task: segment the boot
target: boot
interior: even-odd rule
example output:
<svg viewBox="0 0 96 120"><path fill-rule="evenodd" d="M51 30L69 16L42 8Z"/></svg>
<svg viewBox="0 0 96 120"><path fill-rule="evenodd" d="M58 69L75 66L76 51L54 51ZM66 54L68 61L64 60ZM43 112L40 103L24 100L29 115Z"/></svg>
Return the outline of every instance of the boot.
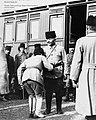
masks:
<svg viewBox="0 0 96 120"><path fill-rule="evenodd" d="M31 95L29 97L29 111L30 115L29 113L29 118L33 118L34 116L35 111L36 107L36 98Z"/></svg>
<svg viewBox="0 0 96 120"><path fill-rule="evenodd" d="M63 112L61 108L62 104L62 97L56 97L56 102L57 110L57 114L63 114Z"/></svg>
<svg viewBox="0 0 96 120"><path fill-rule="evenodd" d="M66 87L66 98L64 100L65 102L69 101L69 87Z"/></svg>
<svg viewBox="0 0 96 120"><path fill-rule="evenodd" d="M52 97L52 93L46 93L46 97L45 95L46 99L46 110L44 114L46 114L47 115L51 113L51 105Z"/></svg>
<svg viewBox="0 0 96 120"><path fill-rule="evenodd" d="M42 102L43 98L38 96L36 98L36 108L34 118L44 118L46 116L41 113Z"/></svg>

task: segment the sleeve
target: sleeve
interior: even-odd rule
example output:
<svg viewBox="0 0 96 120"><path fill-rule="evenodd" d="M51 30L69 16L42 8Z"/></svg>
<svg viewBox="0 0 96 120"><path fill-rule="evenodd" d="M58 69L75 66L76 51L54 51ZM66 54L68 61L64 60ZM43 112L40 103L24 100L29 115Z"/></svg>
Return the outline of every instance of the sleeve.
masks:
<svg viewBox="0 0 96 120"><path fill-rule="evenodd" d="M66 66L65 71L65 75L69 75L70 73L70 69L69 58L69 54L67 54L66 59L66 64L65 68Z"/></svg>
<svg viewBox="0 0 96 120"><path fill-rule="evenodd" d="M15 73L15 64L13 56L12 58L12 73L13 77Z"/></svg>
<svg viewBox="0 0 96 120"><path fill-rule="evenodd" d="M80 41L81 40L77 40L77 41L74 54L71 67L70 75L70 79L77 81L81 71L82 63L83 62L82 59L82 45Z"/></svg>
<svg viewBox="0 0 96 120"><path fill-rule="evenodd" d="M66 66L67 62L67 58L66 53L64 48L62 48L62 60L64 64L63 67L63 73L65 77Z"/></svg>
<svg viewBox="0 0 96 120"><path fill-rule="evenodd" d="M18 64L18 55L15 55L15 59L14 66L15 66L14 71L16 75Z"/></svg>
<svg viewBox="0 0 96 120"><path fill-rule="evenodd" d="M18 82L21 86L22 84L22 68L26 67L26 60L18 67L17 72Z"/></svg>
<svg viewBox="0 0 96 120"><path fill-rule="evenodd" d="M49 63L49 62L45 56L42 56L42 59L44 67L48 69L50 72L53 68L53 65Z"/></svg>

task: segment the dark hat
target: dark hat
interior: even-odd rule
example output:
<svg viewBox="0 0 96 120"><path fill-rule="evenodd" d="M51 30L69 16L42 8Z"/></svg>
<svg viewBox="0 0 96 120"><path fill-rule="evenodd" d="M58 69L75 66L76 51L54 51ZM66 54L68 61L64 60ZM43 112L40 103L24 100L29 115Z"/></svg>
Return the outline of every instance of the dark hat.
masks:
<svg viewBox="0 0 96 120"><path fill-rule="evenodd" d="M45 55L43 48L39 47L41 48L38 47L34 49L34 55Z"/></svg>
<svg viewBox="0 0 96 120"><path fill-rule="evenodd" d="M11 47L13 46L7 46L6 45L5 50L7 50L11 51Z"/></svg>
<svg viewBox="0 0 96 120"><path fill-rule="evenodd" d="M20 49L21 47L25 48L25 44L23 43L21 43L19 47Z"/></svg>
<svg viewBox="0 0 96 120"><path fill-rule="evenodd" d="M87 25L92 26L96 26L96 16L93 16L92 15L88 16L88 18L86 24Z"/></svg>
<svg viewBox="0 0 96 120"><path fill-rule="evenodd" d="M40 48L41 46L41 44L37 43L39 44L34 44L34 47L37 48L37 47Z"/></svg>
<svg viewBox="0 0 96 120"><path fill-rule="evenodd" d="M49 32L45 32L46 39L55 38L56 36L56 35L55 31L47 31Z"/></svg>

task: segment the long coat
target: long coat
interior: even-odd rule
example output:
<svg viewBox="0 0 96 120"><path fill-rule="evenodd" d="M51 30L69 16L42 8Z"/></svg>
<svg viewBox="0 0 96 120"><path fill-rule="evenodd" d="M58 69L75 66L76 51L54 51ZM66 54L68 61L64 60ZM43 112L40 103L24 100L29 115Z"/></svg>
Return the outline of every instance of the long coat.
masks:
<svg viewBox="0 0 96 120"><path fill-rule="evenodd" d="M27 54L25 53L19 53L15 55L15 73L17 73L17 70L21 63L23 63L24 60L27 59Z"/></svg>
<svg viewBox="0 0 96 120"><path fill-rule="evenodd" d="M6 56L4 50L3 45L0 41L0 94L5 94L9 93L9 85L8 72L7 63Z"/></svg>
<svg viewBox="0 0 96 120"><path fill-rule="evenodd" d="M91 33L86 36L79 39L78 39L76 44L75 51L72 63L70 78L73 80L79 81L78 82L78 86L76 90L76 109L78 113L85 115L96 115L96 33Z"/></svg>

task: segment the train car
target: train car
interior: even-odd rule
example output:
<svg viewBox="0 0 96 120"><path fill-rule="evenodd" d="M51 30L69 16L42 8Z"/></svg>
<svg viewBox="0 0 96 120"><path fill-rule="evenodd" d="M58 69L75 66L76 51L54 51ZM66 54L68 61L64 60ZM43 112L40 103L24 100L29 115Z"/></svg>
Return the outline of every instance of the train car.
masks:
<svg viewBox="0 0 96 120"><path fill-rule="evenodd" d="M78 38L86 35L86 19L90 14L95 15L96 13L96 1L94 0L73 0L73 1L55 4L41 6L25 9L18 10L6 12L2 13L2 15L0 15L0 35L5 46L8 45L14 46L12 48L12 50L11 55L14 56L18 51L18 47L20 43L24 42L26 45L28 52L33 52L33 46L35 43L39 43L43 46L41 47L45 47L46 45L45 33L46 31L55 30L57 37L57 43L63 46L68 54L70 46L71 47L75 47L75 44Z"/></svg>

